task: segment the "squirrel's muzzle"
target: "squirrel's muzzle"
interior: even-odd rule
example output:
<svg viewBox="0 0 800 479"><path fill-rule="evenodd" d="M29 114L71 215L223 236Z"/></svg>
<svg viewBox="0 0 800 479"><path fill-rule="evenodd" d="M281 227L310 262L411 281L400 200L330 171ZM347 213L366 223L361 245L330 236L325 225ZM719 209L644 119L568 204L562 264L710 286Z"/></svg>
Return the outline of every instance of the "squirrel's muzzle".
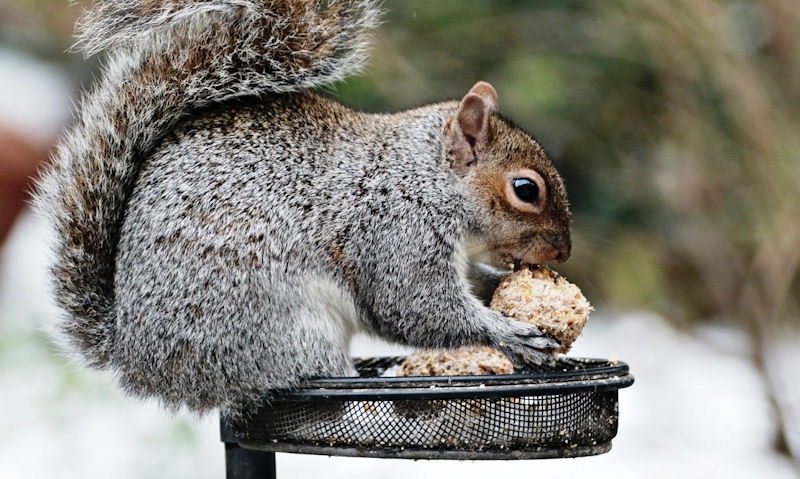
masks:
<svg viewBox="0 0 800 479"><path fill-rule="evenodd" d="M569 232L565 233L544 234L543 238L548 244L549 248L544 248L543 255L547 260L543 262L558 261L560 264L565 262L571 257L571 240Z"/></svg>

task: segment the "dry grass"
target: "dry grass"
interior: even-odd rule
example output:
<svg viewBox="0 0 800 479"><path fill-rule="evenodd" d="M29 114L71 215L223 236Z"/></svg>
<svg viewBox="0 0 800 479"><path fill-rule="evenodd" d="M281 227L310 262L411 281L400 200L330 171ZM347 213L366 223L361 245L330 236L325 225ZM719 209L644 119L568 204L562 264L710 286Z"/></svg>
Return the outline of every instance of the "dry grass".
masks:
<svg viewBox="0 0 800 479"><path fill-rule="evenodd" d="M783 422L786 445L795 458L800 458L800 410L780 395L798 398L796 382L784 370L786 361L797 360L800 341L798 269L800 265L800 30L800 3L789 0L765 0L757 2L691 1L664 2L649 0L612 5L605 13L631 18L631 34L641 40L645 55L661 85L660 112L651 121L656 130L651 146L651 162L644 163L640 174L649 179L673 218L669 228L673 230L666 243L670 252L685 260L698 275L692 286L699 289L711 312L739 319L752 332L758 358L772 387ZM794 346L785 340L788 335L795 339Z"/></svg>

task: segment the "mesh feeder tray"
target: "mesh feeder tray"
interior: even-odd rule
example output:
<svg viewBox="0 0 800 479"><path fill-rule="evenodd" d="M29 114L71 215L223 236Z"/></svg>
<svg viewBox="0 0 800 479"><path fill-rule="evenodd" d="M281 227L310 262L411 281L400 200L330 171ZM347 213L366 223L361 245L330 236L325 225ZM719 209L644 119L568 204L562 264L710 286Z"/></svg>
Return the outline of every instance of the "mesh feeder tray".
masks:
<svg viewBox="0 0 800 479"><path fill-rule="evenodd" d="M237 423L222 418L222 437L228 451L228 477L257 477L231 474L232 463L247 455L249 463L270 462L274 475L274 454L258 456L258 451L389 458L474 460L479 459L531 459L587 456L607 452L617 431L618 419L618 390L631 385L634 379L625 362L561 357L553 365L539 366L519 374L484 376L418 377L383 377L384 372L402 363L403 357L356 358L357 377L315 379L307 382L298 389L277 394L245 422Z"/></svg>

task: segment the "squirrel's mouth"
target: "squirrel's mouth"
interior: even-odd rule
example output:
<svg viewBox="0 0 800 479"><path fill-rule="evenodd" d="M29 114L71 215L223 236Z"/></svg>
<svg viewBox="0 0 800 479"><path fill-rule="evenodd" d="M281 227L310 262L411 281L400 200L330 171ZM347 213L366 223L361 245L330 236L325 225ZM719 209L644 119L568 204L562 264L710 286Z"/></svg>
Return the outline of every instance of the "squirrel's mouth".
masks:
<svg viewBox="0 0 800 479"><path fill-rule="evenodd" d="M568 251L566 253L548 244L542 247L537 247L533 246L519 253L515 251L511 251L503 253L499 253L499 259L502 264L515 266L524 264L529 265L542 265L553 261L564 262L569 258L570 254Z"/></svg>
<svg viewBox="0 0 800 479"><path fill-rule="evenodd" d="M538 235L525 241L516 242L516 244L498 244L492 249L493 263L507 267L513 265L525 264L534 265L539 265L548 263L554 261L561 263L566 262L570 256L570 242L563 246L559 247Z"/></svg>

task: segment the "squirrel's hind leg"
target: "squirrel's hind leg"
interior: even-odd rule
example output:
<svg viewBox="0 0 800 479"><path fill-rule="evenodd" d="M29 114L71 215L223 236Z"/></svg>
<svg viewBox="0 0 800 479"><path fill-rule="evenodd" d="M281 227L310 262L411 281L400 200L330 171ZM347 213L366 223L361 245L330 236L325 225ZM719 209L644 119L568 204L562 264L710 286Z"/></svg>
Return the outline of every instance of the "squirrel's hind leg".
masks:
<svg viewBox="0 0 800 479"><path fill-rule="evenodd" d="M196 276L170 274L166 271L147 268L120 275L117 308L117 331L112 362L126 390L138 396L156 396L172 407L188 406L191 410L206 411L219 406L223 411L242 410L255 405L273 390L293 388L304 379L323 376L346 376L356 374L348 353L355 308L334 282L322 275L283 278L274 282L266 271L251 271L240 276L249 278L235 286L228 284L229 275L205 275L201 265ZM141 283L147 270L153 276L151 282L170 286L159 290L177 293L152 295L144 302L141 292L128 287L127 278L136 276ZM201 287L197 277L209 278L209 283Z"/></svg>

